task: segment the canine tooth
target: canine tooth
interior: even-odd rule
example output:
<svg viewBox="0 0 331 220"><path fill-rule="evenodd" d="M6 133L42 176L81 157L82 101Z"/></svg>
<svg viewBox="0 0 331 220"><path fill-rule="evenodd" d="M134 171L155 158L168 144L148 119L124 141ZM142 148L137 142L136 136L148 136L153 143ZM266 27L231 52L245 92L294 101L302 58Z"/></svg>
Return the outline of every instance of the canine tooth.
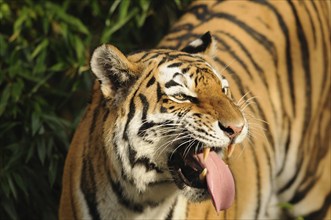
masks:
<svg viewBox="0 0 331 220"><path fill-rule="evenodd" d="M207 160L206 159L208 156L210 151L210 147L205 147L203 150L203 160Z"/></svg>
<svg viewBox="0 0 331 220"><path fill-rule="evenodd" d="M205 180L207 173L207 168L203 168L205 169L200 173L199 178L201 181Z"/></svg>
<svg viewBox="0 0 331 220"><path fill-rule="evenodd" d="M230 144L227 149L227 156L229 159L232 155L234 151L235 146L233 145L235 144Z"/></svg>

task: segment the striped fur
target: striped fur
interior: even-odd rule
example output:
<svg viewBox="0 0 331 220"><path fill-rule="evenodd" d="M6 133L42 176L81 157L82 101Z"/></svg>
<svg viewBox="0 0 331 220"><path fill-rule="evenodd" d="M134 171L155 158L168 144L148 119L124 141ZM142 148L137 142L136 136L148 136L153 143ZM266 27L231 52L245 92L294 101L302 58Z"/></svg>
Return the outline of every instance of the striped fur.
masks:
<svg viewBox="0 0 331 220"><path fill-rule="evenodd" d="M94 83L91 101L72 141L65 165L60 210L60 219L257 219L289 219L299 216L309 219L331 219L331 147L329 134L330 126L330 28L330 4L326 1L196 1L162 41L158 48L168 48L140 52L125 56L113 46L102 46L93 54L91 67L99 82ZM201 148L202 144L216 146L231 168L235 181L236 192L234 205L217 215L206 191L188 187L169 170L169 158L186 139L180 135L188 133L198 141L185 145L187 152L192 148ZM225 128L233 124L243 124L243 129L234 140L237 146L231 158L225 158L224 151L229 144ZM290 209L282 208L282 204L291 205ZM211 31L213 38L208 34L202 35L207 31ZM221 123L220 127L215 126L215 120Z"/></svg>

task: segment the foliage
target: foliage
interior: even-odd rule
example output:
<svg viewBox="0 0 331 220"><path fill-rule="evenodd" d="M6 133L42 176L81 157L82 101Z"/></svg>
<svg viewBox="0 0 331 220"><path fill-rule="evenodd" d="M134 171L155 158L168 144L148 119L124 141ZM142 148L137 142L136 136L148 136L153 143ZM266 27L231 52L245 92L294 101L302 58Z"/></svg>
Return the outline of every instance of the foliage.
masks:
<svg viewBox="0 0 331 220"><path fill-rule="evenodd" d="M293 204L285 202L282 202L278 204L278 207L281 208L284 212L285 213L289 216L294 216L293 211L294 207ZM305 219L301 216L297 216L292 218L295 220L303 220Z"/></svg>
<svg viewBox="0 0 331 220"><path fill-rule="evenodd" d="M90 73L89 68L90 53L99 43L111 42L125 52L154 46L157 42L166 32L171 24L191 0L137 0L133 1L125 0L47 0L0 0L0 139L0 219L56 219L61 186L61 177L65 156L74 130L83 112L93 78Z"/></svg>

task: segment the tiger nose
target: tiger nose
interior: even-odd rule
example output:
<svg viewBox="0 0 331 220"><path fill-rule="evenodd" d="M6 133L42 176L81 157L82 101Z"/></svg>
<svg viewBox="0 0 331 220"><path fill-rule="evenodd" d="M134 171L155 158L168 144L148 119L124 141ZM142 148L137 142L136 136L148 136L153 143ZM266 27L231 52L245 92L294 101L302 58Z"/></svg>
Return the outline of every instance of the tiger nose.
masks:
<svg viewBox="0 0 331 220"><path fill-rule="evenodd" d="M231 124L226 126L219 122L218 123L218 124L221 129L230 139L234 139L235 137L239 135L243 128L243 125L237 126L238 125L233 125Z"/></svg>

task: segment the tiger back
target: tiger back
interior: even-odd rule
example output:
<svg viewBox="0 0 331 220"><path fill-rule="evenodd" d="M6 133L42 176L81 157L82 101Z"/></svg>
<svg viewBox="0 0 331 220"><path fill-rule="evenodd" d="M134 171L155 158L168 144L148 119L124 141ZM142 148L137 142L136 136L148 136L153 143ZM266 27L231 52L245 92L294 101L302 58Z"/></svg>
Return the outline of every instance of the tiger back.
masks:
<svg viewBox="0 0 331 220"><path fill-rule="evenodd" d="M113 45L102 45L94 51L91 61L91 68L97 79L93 88L91 101L72 141L65 165L60 208L60 219L283 219L297 217L308 219L331 219L331 160L329 131L330 127L330 3L322 1L196 1L161 42L158 49L138 52L125 56Z"/></svg>

